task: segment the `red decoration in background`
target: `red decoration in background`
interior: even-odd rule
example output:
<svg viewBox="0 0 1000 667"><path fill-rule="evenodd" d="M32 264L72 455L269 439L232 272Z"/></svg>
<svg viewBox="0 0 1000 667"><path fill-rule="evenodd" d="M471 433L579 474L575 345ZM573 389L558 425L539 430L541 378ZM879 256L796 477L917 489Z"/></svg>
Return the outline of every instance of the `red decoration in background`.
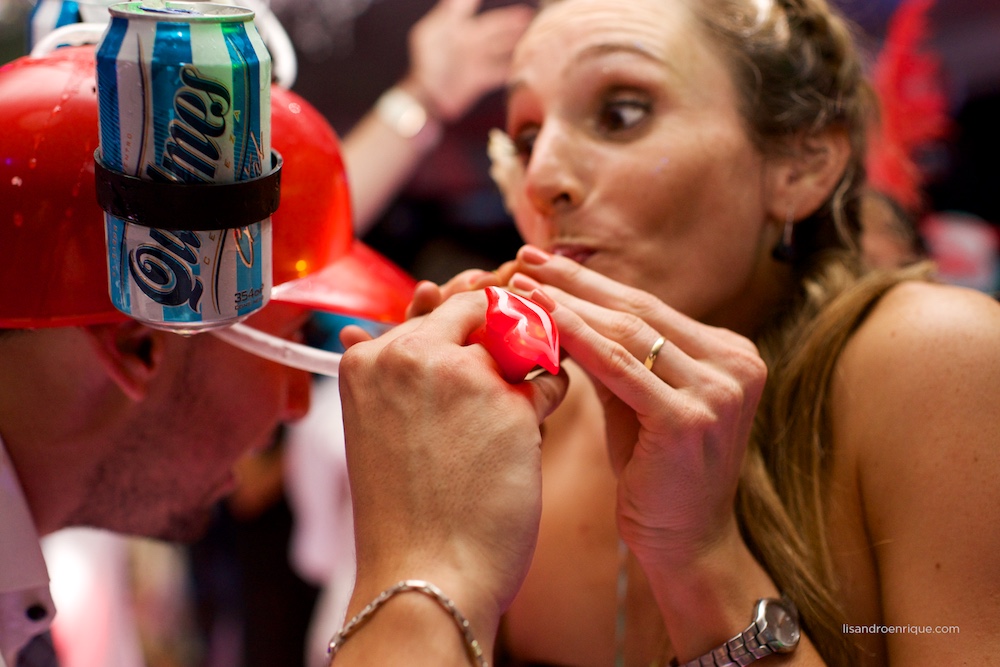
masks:
<svg viewBox="0 0 1000 667"><path fill-rule="evenodd" d="M890 19L884 44L876 61L872 77L881 108L881 125L873 129L867 166L870 183L873 188L891 197L907 210L915 212L921 208L923 176L915 162L915 154L920 147L945 136L951 127L947 112L947 99L941 87L939 59L933 54L921 50L928 34L928 13L935 0L902 0Z"/></svg>
<svg viewBox="0 0 1000 667"><path fill-rule="evenodd" d="M485 324L470 337L470 343L481 343L496 361L504 378L511 383L521 382L532 369L539 366L554 374L559 371L559 340L558 331L550 313L531 300L496 287L490 287L486 290L489 301Z"/></svg>

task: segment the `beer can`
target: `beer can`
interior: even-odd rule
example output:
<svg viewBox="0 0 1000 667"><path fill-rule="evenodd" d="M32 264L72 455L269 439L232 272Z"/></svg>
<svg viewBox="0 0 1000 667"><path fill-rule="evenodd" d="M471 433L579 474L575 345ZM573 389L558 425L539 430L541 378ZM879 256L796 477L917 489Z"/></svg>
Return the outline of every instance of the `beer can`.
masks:
<svg viewBox="0 0 1000 667"><path fill-rule="evenodd" d="M271 166L270 131L271 58L254 26L252 10L209 3L147 0L111 5L111 20L97 51L100 140L99 156L105 169L149 182L195 188L259 179ZM211 229L190 213L150 225L148 221L123 218L105 211L110 293L115 308L149 325L188 334L228 325L246 317L266 304L271 290L271 217ZM170 194L159 188L157 205L170 212ZM219 220L218 210L207 216Z"/></svg>

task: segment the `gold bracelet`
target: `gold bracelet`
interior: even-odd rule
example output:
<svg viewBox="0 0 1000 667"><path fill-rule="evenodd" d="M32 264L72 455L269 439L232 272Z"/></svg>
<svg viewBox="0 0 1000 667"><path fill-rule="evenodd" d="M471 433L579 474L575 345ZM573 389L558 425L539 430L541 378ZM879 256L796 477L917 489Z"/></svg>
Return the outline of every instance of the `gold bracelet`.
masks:
<svg viewBox="0 0 1000 667"><path fill-rule="evenodd" d="M454 602L433 584L420 580L404 580L385 590L348 622L333 637L327 647L331 662L348 638L361 628L385 603L397 594L408 592L417 592L427 596L434 600L451 615L463 637L468 655L472 663L478 667L488 667L488 663L484 656L480 645L472 633L469 621L458 609Z"/></svg>

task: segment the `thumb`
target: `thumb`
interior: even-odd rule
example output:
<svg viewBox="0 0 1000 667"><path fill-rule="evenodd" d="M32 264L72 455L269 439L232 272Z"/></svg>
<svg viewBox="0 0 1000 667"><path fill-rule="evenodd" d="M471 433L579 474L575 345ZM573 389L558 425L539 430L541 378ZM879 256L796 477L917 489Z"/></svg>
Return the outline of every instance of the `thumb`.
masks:
<svg viewBox="0 0 1000 667"><path fill-rule="evenodd" d="M547 418L561 403L565 397L569 386L569 379L565 370L561 369L557 376L544 372L521 385L530 387L531 394L530 398L535 408L539 424Z"/></svg>

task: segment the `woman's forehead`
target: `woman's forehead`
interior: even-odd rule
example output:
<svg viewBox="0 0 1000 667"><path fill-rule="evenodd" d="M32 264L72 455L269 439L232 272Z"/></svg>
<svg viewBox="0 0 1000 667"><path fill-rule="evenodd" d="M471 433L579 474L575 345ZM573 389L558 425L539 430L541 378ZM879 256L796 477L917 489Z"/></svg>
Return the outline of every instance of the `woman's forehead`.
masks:
<svg viewBox="0 0 1000 667"><path fill-rule="evenodd" d="M601 44L627 43L633 48L643 50L660 59L667 60L676 56L678 52L704 41L704 33L695 29L695 21L685 2L677 0L558 0L540 12L522 39L518 49L519 60L529 53L542 47L562 49L564 55L572 57L578 52Z"/></svg>
<svg viewBox="0 0 1000 667"><path fill-rule="evenodd" d="M554 68L567 70L591 57L614 52L630 52L645 56L685 78L699 78L706 74L706 64L710 70L728 69L684 0L560 0L540 13L518 45L512 65L511 87L517 87L526 72L550 70Z"/></svg>

